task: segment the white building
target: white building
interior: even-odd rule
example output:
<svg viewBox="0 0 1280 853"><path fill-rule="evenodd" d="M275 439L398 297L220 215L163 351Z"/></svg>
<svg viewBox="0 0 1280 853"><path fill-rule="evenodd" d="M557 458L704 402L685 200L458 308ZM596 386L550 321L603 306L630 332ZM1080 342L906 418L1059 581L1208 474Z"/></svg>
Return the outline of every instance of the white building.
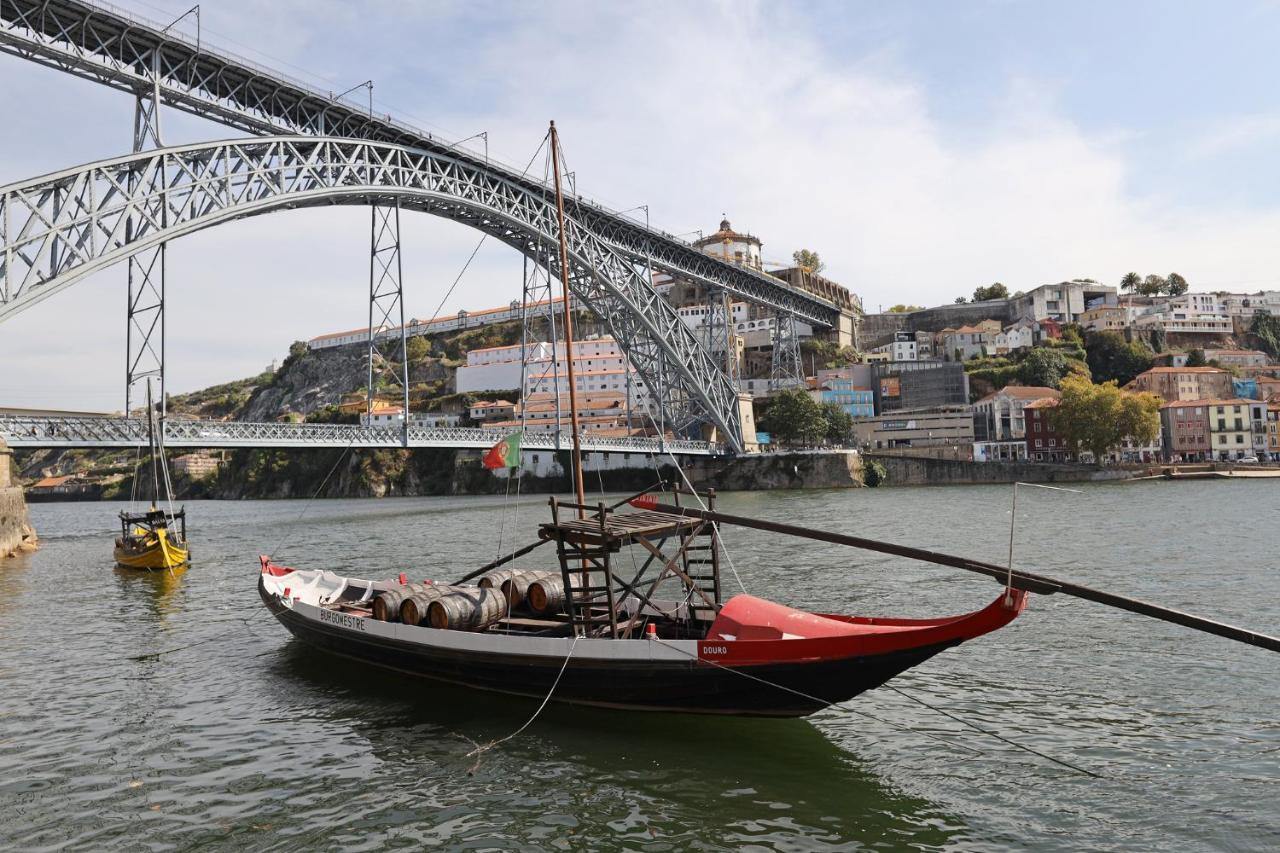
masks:
<svg viewBox="0 0 1280 853"><path fill-rule="evenodd" d="M1040 286L1022 295L1010 299L1011 315L1021 319L1036 321L1051 319L1062 324L1078 322L1079 316L1087 310L1105 305L1117 304L1117 289L1111 286L1088 282L1076 282L1072 281Z"/></svg>
<svg viewBox="0 0 1280 853"><path fill-rule="evenodd" d="M1264 311L1273 315L1280 316L1280 291L1262 291L1252 294L1216 294L1220 299L1220 311L1230 317L1251 320L1256 313Z"/></svg>
<svg viewBox="0 0 1280 853"><path fill-rule="evenodd" d="M728 262L745 266L758 270L762 270L761 250L762 242L751 234L735 232L732 228L728 219L723 219L717 232L694 241L693 246L706 254Z"/></svg>
<svg viewBox="0 0 1280 853"><path fill-rule="evenodd" d="M405 324L405 336L409 337L461 330L521 319L523 315L522 304L518 299L505 306L474 311L460 310L456 313L426 321L415 318ZM317 336L308 342L309 349L315 350L368 342L369 328L363 328ZM378 340L397 340L401 332L398 324L379 328L377 335ZM563 300L556 298L549 301L558 318ZM576 311L583 307L576 298L570 303ZM547 305L546 301L530 304L530 310Z"/></svg>
<svg viewBox="0 0 1280 853"><path fill-rule="evenodd" d="M1225 312L1223 305L1214 294L1201 294L1189 293L1172 298L1160 305L1154 305L1137 315L1134 322L1136 328L1145 330L1160 329L1167 333L1223 336L1232 334L1234 329L1233 321Z"/></svg>
<svg viewBox="0 0 1280 853"><path fill-rule="evenodd" d="M870 352L880 354L889 354L890 358L888 360L896 362L903 361L916 361L918 357L918 346L917 341L906 333L898 333L899 339L873 348Z"/></svg>
<svg viewBox="0 0 1280 853"><path fill-rule="evenodd" d="M1007 352L1013 352L1034 347L1040 332L1039 324L1031 321L1021 320L1003 329L1001 333Z"/></svg>
<svg viewBox="0 0 1280 853"><path fill-rule="evenodd" d="M478 349L467 353L468 363L456 371L456 388L459 393L496 390L521 389L523 399L540 394L554 394L557 390L567 399L568 390L567 367L563 360L565 351L563 341L553 345L543 342L528 347L529 359L526 368L522 370L520 345ZM626 394L630 390L632 407L647 407L649 403L648 389L634 368L630 368L630 383L628 379L629 362L616 341L608 336L575 341L573 346L576 386L579 393L598 392Z"/></svg>

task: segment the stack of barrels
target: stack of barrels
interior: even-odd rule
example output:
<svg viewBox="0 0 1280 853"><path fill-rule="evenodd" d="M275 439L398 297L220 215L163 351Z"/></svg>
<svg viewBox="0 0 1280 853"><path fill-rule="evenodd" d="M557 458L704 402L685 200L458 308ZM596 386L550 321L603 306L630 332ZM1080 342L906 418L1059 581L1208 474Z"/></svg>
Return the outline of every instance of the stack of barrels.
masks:
<svg viewBox="0 0 1280 853"><path fill-rule="evenodd" d="M517 611L529 611L536 615L553 616L565 610L564 587L561 572L505 569L491 572L480 577L476 586L435 585L429 582L405 584L378 594L372 601L372 614L376 620L443 629L475 631L482 630Z"/></svg>

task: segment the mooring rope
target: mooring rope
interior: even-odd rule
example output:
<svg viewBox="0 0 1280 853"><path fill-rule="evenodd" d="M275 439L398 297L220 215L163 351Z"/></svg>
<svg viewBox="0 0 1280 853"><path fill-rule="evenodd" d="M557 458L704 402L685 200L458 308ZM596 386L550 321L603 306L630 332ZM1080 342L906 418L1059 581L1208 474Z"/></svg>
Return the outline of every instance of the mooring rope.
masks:
<svg viewBox="0 0 1280 853"><path fill-rule="evenodd" d="M952 713L932 705L889 685L882 685L928 708L1015 748L1037 756L1066 768L1094 778L1103 778L1099 774L1031 748L972 723ZM659 638L654 638L658 642L691 658L710 664L746 678L819 703L824 706L834 704L829 701L728 666L709 660L705 660ZM958 746L978 754L982 752L919 730L897 725L855 708L841 707L846 710L900 730L929 737L951 746Z"/></svg>
<svg viewBox="0 0 1280 853"><path fill-rule="evenodd" d="M1091 771L1016 742L993 731L981 727L959 716L931 704L892 685L883 685L892 691L922 706L984 734L1016 748L1030 753L1062 766L1094 778L1103 778L1100 774Z"/></svg>
<svg viewBox="0 0 1280 853"><path fill-rule="evenodd" d="M548 704L559 684L581 636L577 635L573 640L557 675L548 692L537 709L523 725L515 731L504 737L477 747L463 757L478 756L516 737L525 731L536 719Z"/></svg>

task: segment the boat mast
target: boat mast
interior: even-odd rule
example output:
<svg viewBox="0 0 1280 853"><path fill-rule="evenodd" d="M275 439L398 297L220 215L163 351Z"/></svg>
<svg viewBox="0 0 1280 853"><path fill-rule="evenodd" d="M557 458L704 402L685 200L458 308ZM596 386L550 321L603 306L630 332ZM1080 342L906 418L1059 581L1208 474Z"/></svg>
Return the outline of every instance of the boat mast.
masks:
<svg viewBox="0 0 1280 853"><path fill-rule="evenodd" d="M573 337L572 314L570 306L569 269L565 228L564 202L559 163L559 147L557 131L553 119L550 124L551 155L556 199L559 241L560 275L562 282L563 324L569 392L572 439L573 475L579 518L585 518L585 498L582 467L581 447L573 351Z"/></svg>
<svg viewBox="0 0 1280 853"><path fill-rule="evenodd" d="M152 507L158 507L160 501L158 469L157 464L157 451L154 427L154 411L153 406L151 381L148 377L147 386L147 410L148 436L151 459L151 469L153 484L153 494Z"/></svg>

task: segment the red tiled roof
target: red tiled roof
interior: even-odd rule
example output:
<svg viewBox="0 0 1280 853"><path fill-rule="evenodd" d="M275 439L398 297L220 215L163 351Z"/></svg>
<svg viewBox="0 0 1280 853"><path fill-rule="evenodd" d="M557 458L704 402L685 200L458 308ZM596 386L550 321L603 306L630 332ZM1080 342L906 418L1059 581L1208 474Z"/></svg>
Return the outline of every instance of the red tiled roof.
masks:
<svg viewBox="0 0 1280 853"><path fill-rule="evenodd" d="M1029 400L1036 400L1042 398L1058 398L1062 395L1057 389L1041 386L1021 386L1009 385L982 398L977 402L982 402L996 397L1002 394L1016 399Z"/></svg>
<svg viewBox="0 0 1280 853"><path fill-rule="evenodd" d="M1023 409L1039 409L1052 408L1058 406L1060 402L1059 398L1043 397L1026 404Z"/></svg>

